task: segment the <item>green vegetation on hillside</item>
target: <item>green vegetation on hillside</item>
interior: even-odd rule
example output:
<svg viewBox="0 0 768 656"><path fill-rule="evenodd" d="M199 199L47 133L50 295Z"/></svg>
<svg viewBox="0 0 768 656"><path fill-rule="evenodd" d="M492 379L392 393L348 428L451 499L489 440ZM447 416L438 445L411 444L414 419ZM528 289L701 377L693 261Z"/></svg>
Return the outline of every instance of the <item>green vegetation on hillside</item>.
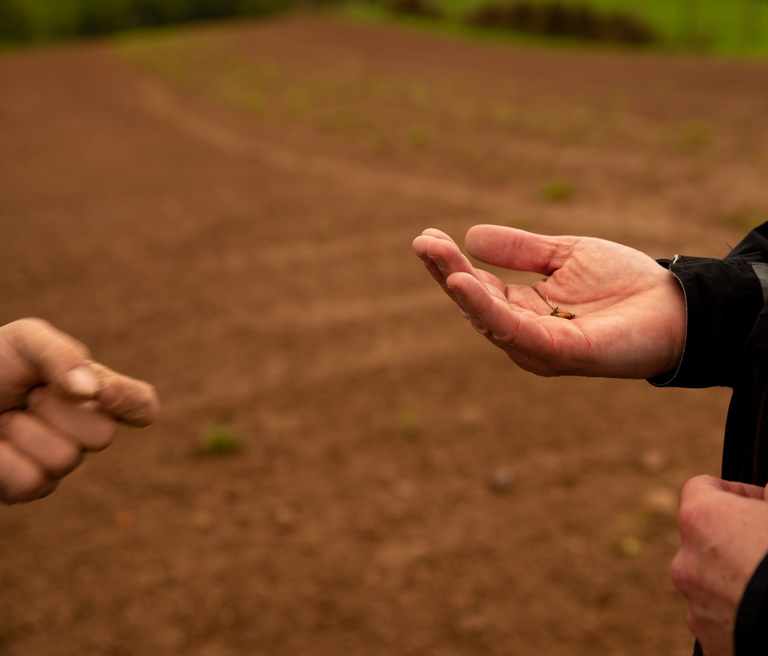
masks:
<svg viewBox="0 0 768 656"><path fill-rule="evenodd" d="M12 44L44 42L86 36L102 35L136 28L242 16L255 16L269 14L289 6L291 0L0 0L0 43Z"/></svg>
<svg viewBox="0 0 768 656"><path fill-rule="evenodd" d="M0 44L13 45L106 34L143 27L244 16L260 16L300 7L334 6L347 15L372 20L405 20L431 29L508 40L550 42L608 42L729 55L768 56L768 0L569 0L108 0L0 0Z"/></svg>
<svg viewBox="0 0 768 656"><path fill-rule="evenodd" d="M661 48L729 55L768 56L768 0L611 0L380 0L371 2L354 2L344 5L344 10L355 17L372 20L384 20L392 17L443 31L515 41L610 41Z"/></svg>

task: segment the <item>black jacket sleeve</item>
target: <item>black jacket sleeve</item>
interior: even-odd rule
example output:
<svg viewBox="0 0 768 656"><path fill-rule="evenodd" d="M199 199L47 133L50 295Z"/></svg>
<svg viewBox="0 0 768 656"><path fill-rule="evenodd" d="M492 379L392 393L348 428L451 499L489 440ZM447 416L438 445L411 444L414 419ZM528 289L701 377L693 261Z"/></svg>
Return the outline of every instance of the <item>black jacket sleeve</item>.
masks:
<svg viewBox="0 0 768 656"><path fill-rule="evenodd" d="M763 394L766 371L764 346L767 342L765 314L768 297L768 222L753 231L724 259L685 257L676 256L672 261L660 261L678 280L684 290L687 316L685 345L682 360L677 370L650 381L658 386L702 387L718 385L735 387L726 428L723 462L723 478L763 484L762 473L755 481L755 474L763 470L757 435L754 396ZM735 656L765 656L768 652L768 562L767 555L753 575L740 602L734 633ZM702 654L697 642L695 654Z"/></svg>
<svg viewBox="0 0 768 656"><path fill-rule="evenodd" d="M658 386L695 387L732 386L742 349L764 305L764 286L768 289L768 222L753 231L724 259L677 256L672 260L658 261L677 278L684 290L687 314L686 339L682 360L677 370L649 381Z"/></svg>

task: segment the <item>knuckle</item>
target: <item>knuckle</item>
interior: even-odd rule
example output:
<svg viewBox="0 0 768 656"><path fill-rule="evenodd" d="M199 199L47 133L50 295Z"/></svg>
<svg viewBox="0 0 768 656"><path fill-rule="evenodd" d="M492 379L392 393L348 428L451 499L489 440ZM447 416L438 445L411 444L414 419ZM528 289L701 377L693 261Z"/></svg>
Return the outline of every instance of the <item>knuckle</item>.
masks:
<svg viewBox="0 0 768 656"><path fill-rule="evenodd" d="M56 486L54 482L49 480L41 474L37 477L25 481L14 487L10 492L6 491L6 495L11 501L11 503L28 502L36 500L47 496L54 490Z"/></svg>
<svg viewBox="0 0 768 656"><path fill-rule="evenodd" d="M699 500L683 499L678 510L678 523L681 535L684 541L695 538L701 531L703 526L707 523L709 515L707 505Z"/></svg>
<svg viewBox="0 0 768 656"><path fill-rule="evenodd" d="M62 442L56 450L56 454L52 451L50 459L45 464L46 470L53 478L62 478L77 468L82 459L82 451L73 444L68 442Z"/></svg>
<svg viewBox="0 0 768 656"><path fill-rule="evenodd" d="M23 452L27 454L26 459L32 463L44 473L54 478L60 478L67 474L78 466L82 458L82 452L78 445L22 412L13 414L8 422L3 428L3 433L8 440L14 444Z"/></svg>
<svg viewBox="0 0 768 656"><path fill-rule="evenodd" d="M678 553L672 561L669 571L670 579L677 589L683 592L687 589L688 579L688 569L684 559L681 553Z"/></svg>
<svg viewBox="0 0 768 656"><path fill-rule="evenodd" d="M681 503L677 513L678 525L682 533L686 533L695 522L697 514L691 503Z"/></svg>
<svg viewBox="0 0 768 656"><path fill-rule="evenodd" d="M80 436L79 440L83 448L89 451L100 451L105 449L112 443L115 432L115 426L113 422L106 417L93 426L87 433Z"/></svg>
<svg viewBox="0 0 768 656"><path fill-rule="evenodd" d="M11 447L6 443L0 442L0 458L4 465L0 478L0 500L6 504L11 504L33 500L42 496L50 485L49 481L43 469L27 459L22 457Z"/></svg>

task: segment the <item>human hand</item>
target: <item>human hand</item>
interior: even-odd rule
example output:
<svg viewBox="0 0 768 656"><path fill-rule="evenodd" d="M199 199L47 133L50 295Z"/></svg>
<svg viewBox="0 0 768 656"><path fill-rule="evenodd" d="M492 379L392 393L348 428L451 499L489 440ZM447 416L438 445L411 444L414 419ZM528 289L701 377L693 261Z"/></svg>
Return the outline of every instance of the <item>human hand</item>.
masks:
<svg viewBox="0 0 768 656"><path fill-rule="evenodd" d="M40 319L21 319L0 327L0 502L9 503L34 500L50 494L62 478L78 466L84 452L104 449L111 443L117 422L135 426L148 426L157 416L159 405L154 388L147 383L119 374L98 363L91 361L89 351L83 344Z"/></svg>
<svg viewBox="0 0 768 656"><path fill-rule="evenodd" d="M698 476L687 482L682 491L679 518L682 544L671 565L670 572L673 583L688 598L689 606L686 619L689 627L699 641L705 656L734 656L734 629L740 602L752 575L768 551L768 504L765 499L766 491L762 487L726 481L710 476Z"/></svg>
<svg viewBox="0 0 768 656"><path fill-rule="evenodd" d="M672 274L647 255L624 245L594 238L567 236L544 236L502 226L478 225L468 231L465 242L469 254L485 263L513 270L534 272L547 276L530 286L508 285L489 272L474 267L450 236L436 229L427 229L413 241L413 249L475 329L508 354L520 367L542 376L575 375L627 378L650 378L675 370L681 359L685 339L686 311L682 288ZM549 300L562 311L576 314L571 321L552 315Z"/></svg>

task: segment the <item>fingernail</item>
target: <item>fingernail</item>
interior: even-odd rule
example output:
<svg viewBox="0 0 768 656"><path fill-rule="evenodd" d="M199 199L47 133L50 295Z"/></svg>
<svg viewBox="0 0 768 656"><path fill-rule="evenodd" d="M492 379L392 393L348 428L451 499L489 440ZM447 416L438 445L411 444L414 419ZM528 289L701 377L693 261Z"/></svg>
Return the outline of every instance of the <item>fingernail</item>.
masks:
<svg viewBox="0 0 768 656"><path fill-rule="evenodd" d="M87 366L79 366L65 373L62 378L62 386L72 395L83 398L92 398L96 396L99 390L99 385L97 379Z"/></svg>

